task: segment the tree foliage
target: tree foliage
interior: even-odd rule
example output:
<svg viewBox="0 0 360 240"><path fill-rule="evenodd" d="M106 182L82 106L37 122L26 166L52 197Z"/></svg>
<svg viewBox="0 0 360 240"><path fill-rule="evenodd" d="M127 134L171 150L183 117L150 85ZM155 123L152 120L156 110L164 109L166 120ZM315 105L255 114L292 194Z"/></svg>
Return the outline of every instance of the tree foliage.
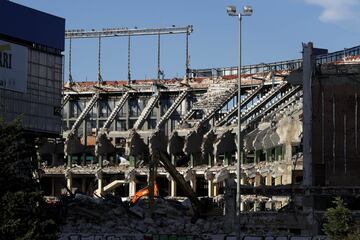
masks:
<svg viewBox="0 0 360 240"><path fill-rule="evenodd" d="M0 121L0 184L1 188L0 195L0 240L11 239L19 240L36 239L56 239L57 226L55 222L46 210L47 206L40 191L39 184L34 177L37 164L35 154L35 144L27 139L21 129L20 121L18 120L6 125L1 119Z"/></svg>
<svg viewBox="0 0 360 240"><path fill-rule="evenodd" d="M360 240L358 228L357 230L353 222L351 211L346 207L343 201L339 196L333 201L334 207L327 209L324 216L324 220L323 229L325 233L330 240L342 240L346 239L351 240L355 240L359 239Z"/></svg>

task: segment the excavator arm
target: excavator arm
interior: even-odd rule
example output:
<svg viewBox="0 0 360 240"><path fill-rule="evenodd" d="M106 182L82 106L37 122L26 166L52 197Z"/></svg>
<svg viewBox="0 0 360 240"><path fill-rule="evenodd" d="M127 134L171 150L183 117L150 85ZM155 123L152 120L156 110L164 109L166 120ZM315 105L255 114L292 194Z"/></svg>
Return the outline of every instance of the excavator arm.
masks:
<svg viewBox="0 0 360 240"><path fill-rule="evenodd" d="M176 183L178 187L180 187L191 202L195 213L196 215L200 215L205 212L205 208L198 198L196 194L189 184L189 183L185 181L184 177L177 171L175 166L171 163L167 154L163 152L159 152L159 159L163 166L166 170L169 173ZM136 192L134 196L131 198L130 202L132 205L136 204L139 199L144 196L149 196L150 192L150 186L148 186ZM154 195L152 196L158 196L158 187L156 183L154 185Z"/></svg>
<svg viewBox="0 0 360 240"><path fill-rule="evenodd" d="M138 201L141 198L145 196L148 196L150 194L150 190L149 186L145 186L147 187L141 189L135 193L135 195L131 197L130 203L133 205L135 205ZM158 187L156 183L154 185L154 196L158 196Z"/></svg>

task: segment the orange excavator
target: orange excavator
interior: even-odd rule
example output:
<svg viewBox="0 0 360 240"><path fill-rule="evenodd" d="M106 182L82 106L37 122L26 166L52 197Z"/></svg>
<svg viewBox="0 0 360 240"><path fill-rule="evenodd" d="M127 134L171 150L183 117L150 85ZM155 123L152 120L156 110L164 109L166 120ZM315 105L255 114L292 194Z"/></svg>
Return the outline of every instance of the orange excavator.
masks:
<svg viewBox="0 0 360 240"><path fill-rule="evenodd" d="M135 195L131 197L130 203L131 205L135 205L139 199L143 197L144 196L148 196L150 193L150 188L149 186L145 186L147 187L141 189L135 193ZM158 195L158 187L156 183L154 185L154 192L153 196L157 197Z"/></svg>

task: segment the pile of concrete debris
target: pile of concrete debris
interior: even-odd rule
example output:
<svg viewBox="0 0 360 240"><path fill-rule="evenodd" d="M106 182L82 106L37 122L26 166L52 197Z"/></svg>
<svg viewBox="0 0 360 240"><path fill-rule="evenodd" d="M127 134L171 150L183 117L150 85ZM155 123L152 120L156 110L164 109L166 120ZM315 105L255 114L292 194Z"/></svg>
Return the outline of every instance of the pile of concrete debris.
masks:
<svg viewBox="0 0 360 240"><path fill-rule="evenodd" d="M157 199L153 208L149 209L149 205L147 200L141 200L134 206L128 207L127 202L122 202L120 199L112 197L100 198L94 198L81 194L77 194L65 203L66 215L66 221L62 228L62 234L77 233L117 233L166 234L191 234L193 235L206 233L209 234L228 234L232 232L231 227L222 215L208 217L204 218L194 219L194 216L191 204L188 200L180 201L161 198Z"/></svg>

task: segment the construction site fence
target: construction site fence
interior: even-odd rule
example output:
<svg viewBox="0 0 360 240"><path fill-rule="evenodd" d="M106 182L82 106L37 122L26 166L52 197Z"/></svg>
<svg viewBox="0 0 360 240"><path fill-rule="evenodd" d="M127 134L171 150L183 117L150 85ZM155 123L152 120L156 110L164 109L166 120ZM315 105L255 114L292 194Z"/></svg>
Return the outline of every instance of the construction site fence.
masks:
<svg viewBox="0 0 360 240"><path fill-rule="evenodd" d="M234 235L220 234L213 235L211 234L193 235L187 235L165 234L62 234L58 240L235 240L238 238ZM243 236L239 239L244 240L324 240L327 238L324 236Z"/></svg>

